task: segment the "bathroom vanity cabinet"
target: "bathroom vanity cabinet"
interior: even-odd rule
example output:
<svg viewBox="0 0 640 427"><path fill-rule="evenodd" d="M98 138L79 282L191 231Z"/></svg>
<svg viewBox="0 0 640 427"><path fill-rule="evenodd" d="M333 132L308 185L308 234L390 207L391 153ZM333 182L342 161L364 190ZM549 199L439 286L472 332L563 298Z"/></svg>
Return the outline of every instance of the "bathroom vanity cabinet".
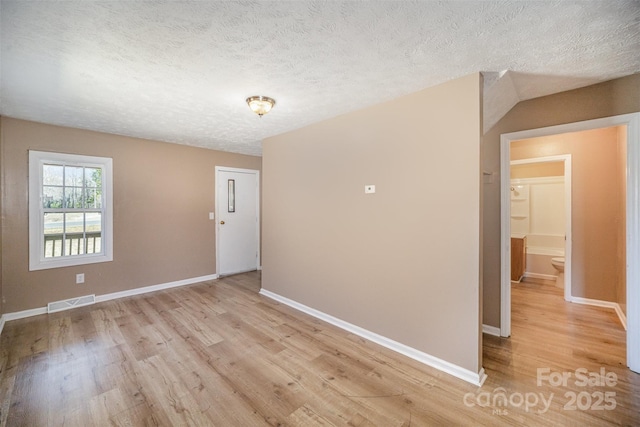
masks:
<svg viewBox="0 0 640 427"><path fill-rule="evenodd" d="M513 281L520 282L525 273L526 261L526 236L525 235L521 236L511 236L511 280Z"/></svg>

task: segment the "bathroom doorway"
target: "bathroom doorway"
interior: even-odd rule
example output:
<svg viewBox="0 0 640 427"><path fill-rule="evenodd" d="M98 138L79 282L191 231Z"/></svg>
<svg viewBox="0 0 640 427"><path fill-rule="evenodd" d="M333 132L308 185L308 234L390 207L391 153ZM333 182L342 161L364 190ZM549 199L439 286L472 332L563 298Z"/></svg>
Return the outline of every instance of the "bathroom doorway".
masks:
<svg viewBox="0 0 640 427"><path fill-rule="evenodd" d="M640 372L640 265L637 261L640 257L640 112L613 117L506 134L501 135L501 177L510 177L511 143L515 141L620 126L624 128L624 144L626 153L625 196L626 201L624 237L625 244L625 268L626 284L625 299L626 305L627 367L636 372ZM501 179L501 324L500 335L506 337L511 335L511 236L510 211L511 187L509 179ZM587 304L599 301L592 298L575 297L570 294L571 302ZM572 265L572 292L576 293L575 265ZM589 206L590 210L595 212L600 206ZM577 248L574 241L573 252ZM604 297L600 302L607 303Z"/></svg>
<svg viewBox="0 0 640 427"><path fill-rule="evenodd" d="M572 205L572 179L571 155L567 154L543 157L527 157L521 153L519 159L510 161L511 194L510 231L511 238L523 238L526 242L524 246L525 266L524 279L540 279L550 281L559 281L566 301L571 301ZM557 280L553 260L564 258L563 280ZM521 141L513 141L513 145ZM515 151L512 146L512 156Z"/></svg>

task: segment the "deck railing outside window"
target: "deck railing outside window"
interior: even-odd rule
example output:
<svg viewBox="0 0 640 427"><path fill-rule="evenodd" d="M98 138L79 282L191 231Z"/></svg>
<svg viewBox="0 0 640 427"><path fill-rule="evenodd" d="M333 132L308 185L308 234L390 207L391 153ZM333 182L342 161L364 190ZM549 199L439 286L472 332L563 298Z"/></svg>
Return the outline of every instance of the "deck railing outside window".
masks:
<svg viewBox="0 0 640 427"><path fill-rule="evenodd" d="M45 234L44 239L45 258L57 257L62 256L62 248L65 247L65 256L100 253L102 241L101 232L88 232L86 233L49 234ZM64 246L62 240L65 239Z"/></svg>

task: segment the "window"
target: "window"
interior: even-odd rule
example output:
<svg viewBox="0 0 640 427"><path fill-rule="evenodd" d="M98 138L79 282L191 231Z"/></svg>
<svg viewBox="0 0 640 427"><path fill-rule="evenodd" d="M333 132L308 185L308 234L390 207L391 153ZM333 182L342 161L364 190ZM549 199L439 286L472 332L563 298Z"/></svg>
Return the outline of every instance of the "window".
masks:
<svg viewBox="0 0 640 427"><path fill-rule="evenodd" d="M112 159L107 158L33 151L29 151L29 207L30 271L37 270L109 261L113 260L112 227Z"/></svg>

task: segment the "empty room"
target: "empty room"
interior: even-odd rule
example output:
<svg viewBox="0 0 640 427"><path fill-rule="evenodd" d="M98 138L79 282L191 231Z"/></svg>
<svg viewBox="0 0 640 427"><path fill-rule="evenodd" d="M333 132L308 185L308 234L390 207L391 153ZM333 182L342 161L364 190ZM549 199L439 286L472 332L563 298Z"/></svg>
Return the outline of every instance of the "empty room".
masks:
<svg viewBox="0 0 640 427"><path fill-rule="evenodd" d="M0 426L88 426L92 425L225 426L640 425L640 20L640 1L623 1L53 1L0 0Z"/></svg>

